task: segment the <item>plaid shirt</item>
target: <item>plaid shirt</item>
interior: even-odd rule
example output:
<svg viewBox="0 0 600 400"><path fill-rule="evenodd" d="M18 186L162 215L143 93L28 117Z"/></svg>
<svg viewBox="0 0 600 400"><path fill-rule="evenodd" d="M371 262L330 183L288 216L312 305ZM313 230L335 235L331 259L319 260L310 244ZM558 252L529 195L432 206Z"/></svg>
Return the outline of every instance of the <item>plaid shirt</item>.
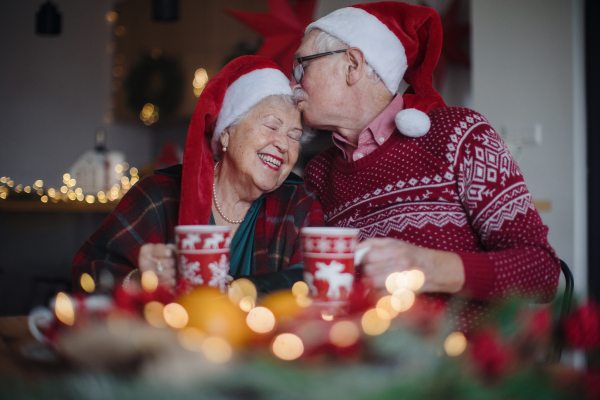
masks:
<svg viewBox="0 0 600 400"><path fill-rule="evenodd" d="M85 243L75 257L72 270L72 283L74 292L82 292L80 278L83 273L88 273L96 282L100 282L100 273L104 270L110 272L114 279L121 280L131 271L138 268L137 259L141 246L147 243L174 243L174 228L178 223L181 186L181 166L179 165L153 174L143 179L131 188L99 228ZM291 284L290 277L294 280L301 280L301 270L291 270L286 274L279 274L292 265L302 263L302 257L299 236L299 228L306 226L324 226L323 210L314 193L307 191L303 184L285 184L267 195L259 213L255 229L255 240L251 270L251 274L264 274L272 280L258 290L273 289Z"/></svg>

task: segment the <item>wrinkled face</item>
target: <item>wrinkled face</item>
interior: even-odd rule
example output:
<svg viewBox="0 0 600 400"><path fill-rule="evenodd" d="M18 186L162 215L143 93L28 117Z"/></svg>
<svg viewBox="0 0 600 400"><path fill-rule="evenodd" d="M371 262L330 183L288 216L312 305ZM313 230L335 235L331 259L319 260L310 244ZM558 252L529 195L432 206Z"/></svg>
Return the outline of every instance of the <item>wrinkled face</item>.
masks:
<svg viewBox="0 0 600 400"><path fill-rule="evenodd" d="M308 126L319 129L330 129L333 120L345 109L344 104L345 77L340 59L346 53L340 53L303 62L304 74L300 84L293 79L291 85L300 110L304 116L304 121ZM319 53L313 49L316 37L322 31L314 29L308 34L294 56L294 59Z"/></svg>
<svg viewBox="0 0 600 400"><path fill-rule="evenodd" d="M238 182L239 190L246 191L267 193L277 189L289 175L298 158L302 129L300 113L294 105L288 103L276 96L271 96L254 107L245 119L233 128L228 128L221 134L221 143L228 148L223 157L231 167L233 176L227 178Z"/></svg>

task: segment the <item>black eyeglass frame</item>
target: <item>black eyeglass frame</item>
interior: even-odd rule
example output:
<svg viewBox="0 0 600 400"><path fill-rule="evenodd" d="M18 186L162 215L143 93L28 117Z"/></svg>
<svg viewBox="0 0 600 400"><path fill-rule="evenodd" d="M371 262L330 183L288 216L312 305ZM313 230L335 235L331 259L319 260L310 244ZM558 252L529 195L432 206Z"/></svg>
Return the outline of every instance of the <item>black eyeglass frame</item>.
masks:
<svg viewBox="0 0 600 400"><path fill-rule="evenodd" d="M311 55L303 57L297 58L298 65L293 68L291 76L297 83L301 82L304 75L304 68L302 65L303 62L330 55L345 52L349 49L343 49L339 50L321 53ZM300 75L298 80L297 75ZM295 71L299 71L298 73Z"/></svg>

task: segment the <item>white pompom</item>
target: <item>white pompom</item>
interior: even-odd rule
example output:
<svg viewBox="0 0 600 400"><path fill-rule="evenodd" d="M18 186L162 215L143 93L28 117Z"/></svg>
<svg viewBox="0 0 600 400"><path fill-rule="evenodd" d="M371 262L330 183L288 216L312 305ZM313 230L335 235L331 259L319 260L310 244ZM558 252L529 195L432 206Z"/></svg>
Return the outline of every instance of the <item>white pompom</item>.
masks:
<svg viewBox="0 0 600 400"><path fill-rule="evenodd" d="M420 137L425 135L429 131L431 123L429 117L423 112L413 108L409 108L401 111L396 115L395 120L396 125L400 132L406 136L413 137Z"/></svg>

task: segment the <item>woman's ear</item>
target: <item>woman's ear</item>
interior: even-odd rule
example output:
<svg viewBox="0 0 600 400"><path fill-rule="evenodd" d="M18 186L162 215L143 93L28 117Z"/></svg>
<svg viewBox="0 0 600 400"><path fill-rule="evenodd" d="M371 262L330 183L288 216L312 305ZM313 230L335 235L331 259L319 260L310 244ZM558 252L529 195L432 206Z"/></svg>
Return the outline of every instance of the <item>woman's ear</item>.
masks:
<svg viewBox="0 0 600 400"><path fill-rule="evenodd" d="M359 82L366 70L366 62L363 54L361 50L357 48L351 48L347 50L346 55L348 63L346 67L347 69L346 74L347 84L351 86Z"/></svg>
<svg viewBox="0 0 600 400"><path fill-rule="evenodd" d="M227 128L221 133L220 138L220 142L223 148L224 147L228 147L230 138L230 135L229 128Z"/></svg>

